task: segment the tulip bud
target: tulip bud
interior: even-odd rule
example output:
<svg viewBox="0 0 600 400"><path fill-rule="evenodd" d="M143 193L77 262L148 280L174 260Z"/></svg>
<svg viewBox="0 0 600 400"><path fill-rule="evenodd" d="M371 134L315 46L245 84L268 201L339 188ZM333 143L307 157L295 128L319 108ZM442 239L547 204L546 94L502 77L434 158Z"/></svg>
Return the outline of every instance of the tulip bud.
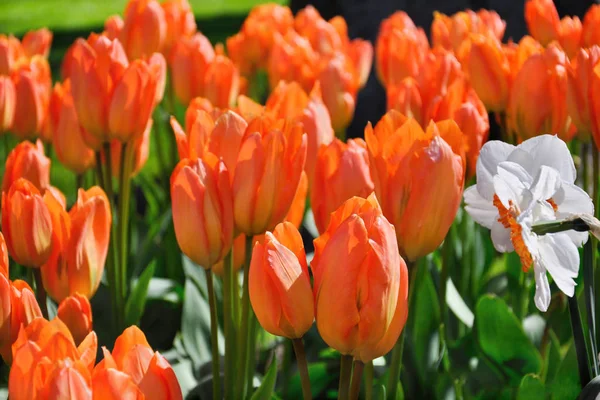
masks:
<svg viewBox="0 0 600 400"><path fill-rule="evenodd" d="M192 261L208 270L223 258L230 249L233 241L233 206L229 175L225 164L212 153L206 152L201 158L193 159L184 159L177 165L171 177L171 195L173 206L173 221L177 240L181 249Z"/></svg>
<svg viewBox="0 0 600 400"><path fill-rule="evenodd" d="M105 20L104 27L103 35L111 40L116 39L119 37L124 26L124 22L120 15L112 15Z"/></svg>
<svg viewBox="0 0 600 400"><path fill-rule="evenodd" d="M74 339L76 345L80 344L92 330L92 310L88 298L78 293L75 293L61 301L58 307L57 316L69 329Z"/></svg>
<svg viewBox="0 0 600 400"><path fill-rule="evenodd" d="M285 222L276 226L273 233L267 232L263 243L257 242L253 251L249 275L249 290L252 307L261 326L269 333L293 339L301 338L312 325L314 318L314 306L311 286L302 239L297 229L290 222Z"/></svg>
<svg viewBox="0 0 600 400"><path fill-rule="evenodd" d="M51 238L52 234L52 220L50 212L46 204L46 196L53 197L47 191L44 198L35 186L24 178L19 178L10 187L9 192L2 192L2 232L4 233L7 246L10 255L19 264L30 267L38 267L45 263L50 256L52 248Z"/></svg>
<svg viewBox="0 0 600 400"><path fill-rule="evenodd" d="M268 73L270 87L275 88L280 81L297 81L305 91L309 91L313 86L317 77L319 60L319 55L312 47L309 41L291 29L285 36L276 36L273 45L266 68Z"/></svg>
<svg viewBox="0 0 600 400"><path fill-rule="evenodd" d="M578 17L565 17L561 19L559 27L559 35L558 40L561 46L569 58L574 58L581 47L582 23Z"/></svg>
<svg viewBox="0 0 600 400"><path fill-rule="evenodd" d="M129 60L134 60L149 57L152 53L162 51L166 38L166 24L165 13L159 2L155 0L129 0L124 13L124 24L119 36Z"/></svg>
<svg viewBox="0 0 600 400"><path fill-rule="evenodd" d="M592 4L587 11L584 17L583 22L581 38L581 47L585 48L590 47L594 45L600 45L600 30L597 29L598 25L600 22L600 4ZM1 73L1 66L0 71Z"/></svg>
<svg viewBox="0 0 600 400"><path fill-rule="evenodd" d="M237 98L240 87L240 81L239 72L237 68L230 59L222 55L217 55L210 64L206 70L204 78L204 90L203 94L214 106L222 108L227 108L232 106Z"/></svg>
<svg viewBox="0 0 600 400"><path fill-rule="evenodd" d="M353 139L345 143L336 138L332 143L319 149L311 197L311 204L316 225L319 232L324 233L329 223L330 215L348 199L355 196L366 197L373 192L374 186L370 175L368 154L365 142L361 139Z"/></svg>
<svg viewBox="0 0 600 400"><path fill-rule="evenodd" d="M0 76L0 133L8 131L12 126L15 112L16 96L15 86L11 79L7 76Z"/></svg>
<svg viewBox="0 0 600 400"><path fill-rule="evenodd" d="M590 107L593 102L592 99L597 95L590 90L594 79L594 67L600 60L600 47L594 46L588 49L580 49L576 57L567 67L567 109L573 123L576 127L578 136L582 141L588 139L593 129L592 120L590 113Z"/></svg>
<svg viewBox="0 0 600 400"><path fill-rule="evenodd" d="M315 316L320 335L327 344L344 355L351 355L362 362L368 362L389 352L396 342L404 326L407 317L408 275L405 262L399 254L393 226L384 217L375 197L371 195L368 199L352 197L333 213L327 231L315 240L315 256L311 264L314 280Z"/></svg>
<svg viewBox="0 0 600 400"><path fill-rule="evenodd" d="M40 134L45 141L50 141L50 137L45 135L43 130L48 107L51 85L51 80L50 69L47 60L39 56L34 56L29 63L21 65L18 69L13 72L12 78L15 85L16 100L15 109L15 113L11 131L21 139L30 138Z"/></svg>
<svg viewBox="0 0 600 400"><path fill-rule="evenodd" d="M421 124L423 124L425 116L424 117L425 110L418 82L413 77L406 77L396 84L388 86L387 91L387 110L396 110L410 118L417 120Z"/></svg>
<svg viewBox="0 0 600 400"><path fill-rule="evenodd" d="M273 120L266 116L253 119L248 126L240 150L232 186L234 202L234 215L236 228L247 235L257 235L265 232L281 222L288 212L297 190L301 174L305 164L307 140L300 124L287 124L282 120Z"/></svg>
<svg viewBox="0 0 600 400"><path fill-rule="evenodd" d="M187 105L193 98L204 95L205 75L207 70L215 57L215 52L211 44L207 38L199 32L191 37L181 37L174 45L169 57L169 64L171 71L172 84L175 95L182 104Z"/></svg>
<svg viewBox="0 0 600 400"><path fill-rule="evenodd" d="M52 42L53 36L52 32L45 28L34 31L30 31L25 34L21 42L25 56L31 58L35 55L39 55L44 58L48 58L49 53Z"/></svg>
<svg viewBox="0 0 600 400"><path fill-rule="evenodd" d="M167 55L176 41L182 37L190 37L196 32L197 28L194 16L188 0L168 0L160 4L164 11L166 26L166 35L164 45L164 54Z"/></svg>
<svg viewBox="0 0 600 400"><path fill-rule="evenodd" d="M351 42L348 50L350 58L354 67L354 69L358 75L358 85L360 88L364 87L370 74L373 61L373 54L374 52L373 47L370 42L360 39L356 39Z"/></svg>
<svg viewBox="0 0 600 400"><path fill-rule="evenodd" d="M243 234L239 234L233 241L233 246L232 250L233 254L233 271L237 272L240 270L246 261L246 236ZM214 265L211 271L216 275L223 277L224 273L224 261L220 261Z"/></svg>
<svg viewBox="0 0 600 400"><path fill-rule="evenodd" d="M394 224L401 254L412 261L433 251L441 244L451 225L461 202L465 170L463 135L453 121L445 121L435 124L431 122L425 133L415 120L409 119L394 111L389 111L373 129L369 123L364 132L370 156L370 168L376 194L381 203L384 215Z"/></svg>
<svg viewBox="0 0 600 400"><path fill-rule="evenodd" d="M77 201L68 214L64 210L59 204L51 204L52 209L54 232L53 240L54 244L53 252L48 262L43 265L41 270L44 287L50 297L59 302L76 293L91 298L97 290L101 280L107 255L112 219L109 200L103 190L96 186L86 191L79 189Z"/></svg>
<svg viewBox="0 0 600 400"><path fill-rule="evenodd" d="M20 178L25 178L40 191L43 191L50 186L50 159L45 156L43 144L39 140L34 144L28 141L24 141L20 143L10 152L5 165L5 170L2 185L2 191L7 192L13 183Z"/></svg>
<svg viewBox="0 0 600 400"><path fill-rule="evenodd" d="M50 101L48 120L52 136L52 140L56 154L60 162L77 174L82 174L95 165L95 155L93 149L87 146L85 138L89 141L94 139L80 125L72 98L70 80L67 79L64 84L58 83L55 86Z"/></svg>
<svg viewBox="0 0 600 400"><path fill-rule="evenodd" d="M7 36L2 34L0 37L0 75L10 75L15 69L17 65L17 61L19 61L21 57L25 57L24 51L18 39L11 35Z"/></svg>
<svg viewBox="0 0 600 400"><path fill-rule="evenodd" d="M525 4L525 19L528 29L532 36L544 46L548 44L552 41L558 39L559 35L560 23L559 16L555 6L553 0L528 0Z"/></svg>
<svg viewBox="0 0 600 400"><path fill-rule="evenodd" d="M0 231L0 275L3 275L7 277L9 276L9 263L8 252L6 244L4 237Z"/></svg>
<svg viewBox="0 0 600 400"><path fill-rule="evenodd" d="M342 53L337 53L337 56L331 59L321 71L318 77L322 89L323 99L331 117L332 128L337 132L344 131L353 119L356 103L356 99L358 88L356 77L349 61Z"/></svg>

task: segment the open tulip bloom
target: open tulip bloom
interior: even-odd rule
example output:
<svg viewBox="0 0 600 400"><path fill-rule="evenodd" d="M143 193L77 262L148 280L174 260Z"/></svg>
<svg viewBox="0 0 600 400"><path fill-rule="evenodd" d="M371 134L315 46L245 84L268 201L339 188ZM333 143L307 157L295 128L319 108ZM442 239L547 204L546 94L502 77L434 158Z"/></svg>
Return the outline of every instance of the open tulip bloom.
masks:
<svg viewBox="0 0 600 400"><path fill-rule="evenodd" d="M528 140L516 147L503 142L492 141L483 146L477 165L477 183L466 190L464 195L467 211L475 221L491 230L492 240L496 249L501 252L516 251L521 260L523 271L527 272L533 266L536 284L535 303L538 309L545 312L549 306L551 295L547 272L551 275L558 288L571 298L574 294L575 281L580 268L578 248L588 240L588 233L571 230L540 235L535 233L534 227L548 222L565 219L575 214L593 214L594 207L590 196L575 184L576 172L572 157L565 143L556 136L542 135Z"/></svg>

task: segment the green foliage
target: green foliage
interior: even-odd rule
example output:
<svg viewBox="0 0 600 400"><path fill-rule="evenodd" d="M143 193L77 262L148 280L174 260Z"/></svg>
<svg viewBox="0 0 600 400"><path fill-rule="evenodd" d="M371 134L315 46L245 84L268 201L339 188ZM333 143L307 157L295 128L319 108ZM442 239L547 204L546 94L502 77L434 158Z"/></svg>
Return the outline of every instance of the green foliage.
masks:
<svg viewBox="0 0 600 400"><path fill-rule="evenodd" d="M277 363L274 357L271 364L260 385L255 392L251 395L251 400L270 400L273 396L277 375Z"/></svg>
<svg viewBox="0 0 600 400"><path fill-rule="evenodd" d="M146 302L150 282L155 270L155 263L151 263L142 273L134 286L130 296L126 304L125 317L126 325L129 326L138 323L143 313Z"/></svg>

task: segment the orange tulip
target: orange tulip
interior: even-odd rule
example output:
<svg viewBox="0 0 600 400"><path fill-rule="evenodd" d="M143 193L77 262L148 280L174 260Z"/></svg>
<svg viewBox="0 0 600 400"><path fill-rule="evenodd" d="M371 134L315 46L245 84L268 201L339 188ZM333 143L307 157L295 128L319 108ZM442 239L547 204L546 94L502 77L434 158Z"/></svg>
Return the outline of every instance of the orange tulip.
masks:
<svg viewBox="0 0 600 400"><path fill-rule="evenodd" d="M387 109L389 110L393 109L398 111L410 118L417 120L420 124L424 123L425 114L427 103L423 104L423 98L419 84L416 79L407 76L398 83L388 86L386 91L387 103Z"/></svg>
<svg viewBox="0 0 600 400"><path fill-rule="evenodd" d="M231 107L237 98L240 88L240 79L238 70L231 60L223 55L217 55L209 65L205 72L204 81L204 90L202 94L216 107L225 108Z"/></svg>
<svg viewBox="0 0 600 400"><path fill-rule="evenodd" d="M52 248L51 238L52 234L52 219L47 204L49 198L54 198L48 190L43 197L35 186L24 178L18 178L10 187L9 192L2 192L2 229L10 255L19 264L30 267L38 267L45 263L50 256Z"/></svg>
<svg viewBox="0 0 600 400"><path fill-rule="evenodd" d="M276 36L274 42L267 66L270 87L275 88L280 81L297 81L306 92L311 90L317 77L319 59L319 55L312 47L309 41L291 29L285 36Z"/></svg>
<svg viewBox="0 0 600 400"><path fill-rule="evenodd" d="M275 4L263 4L255 7L251 10L242 27L239 33L227 39L227 49L229 55L236 65L238 65L242 74L246 76L251 76L255 73L257 69L265 68L272 47L276 36L281 35L283 36L293 28L294 20L291 11L288 7Z"/></svg>
<svg viewBox="0 0 600 400"><path fill-rule="evenodd" d="M35 31L30 31L25 34L21 42L25 56L29 58L33 57L35 55L39 55L47 59L49 54L52 42L53 36L52 32L45 28L43 28Z"/></svg>
<svg viewBox="0 0 600 400"><path fill-rule="evenodd" d="M353 139L345 143L336 138L332 143L326 146L321 146L318 153L315 177L311 194L311 204L317 229L321 233L325 232L329 223L330 215L347 200L353 196L366 197L373 192L374 185L370 175L368 154L365 142L361 139Z"/></svg>
<svg viewBox="0 0 600 400"><path fill-rule="evenodd" d="M403 11L398 11L382 22L376 45L376 56L377 60L376 64L378 76L383 85L387 86L399 83L402 79L408 76L416 76L426 54L429 49L429 44L426 36L424 32L421 28L416 28L411 19Z"/></svg>
<svg viewBox="0 0 600 400"><path fill-rule="evenodd" d="M434 12L434 18L431 28L432 43L433 47L441 47L447 50L458 52L471 34L480 34L490 39L494 39L501 41L506 27L506 23L496 12L483 9L477 12L470 10L462 11L458 12L451 16L448 16L438 12Z"/></svg>
<svg viewBox="0 0 600 400"><path fill-rule="evenodd" d="M34 144L28 141L24 141L20 143L10 152L5 164L5 170L2 185L2 191L7 192L13 183L20 178L25 178L41 192L50 187L50 159L45 156L43 144L39 140Z"/></svg>
<svg viewBox="0 0 600 400"><path fill-rule="evenodd" d="M306 157L307 140L300 124L290 124L280 120L276 120L266 115L250 121L241 145L232 186L234 202L234 217L237 230L248 235L256 235L266 232L282 221L288 212L297 190Z"/></svg>
<svg viewBox="0 0 600 400"><path fill-rule="evenodd" d="M87 190L79 189L77 201L67 215L63 205L56 202L50 204L53 220L53 248L52 255L41 269L43 283L47 293L58 303L77 292L85 297L90 298L94 295L100 283L107 255L112 219L109 200L102 189L96 186Z"/></svg>
<svg viewBox="0 0 600 400"><path fill-rule="evenodd" d="M306 200L308 192L308 179L307 175L305 171L303 171L299 182L297 190L289 210L287 214L283 220L289 222L298 229L299 229L303 222L306 205Z"/></svg>
<svg viewBox="0 0 600 400"><path fill-rule="evenodd" d="M26 328L22 329L17 340L13 345L13 357L14 361L9 376L9 395L11 399L31 399L64 398L87 399L91 398L91 372L96 357L97 345L97 336L92 331L78 347L74 344L73 339L66 325L59 319L48 321L42 318L36 318Z"/></svg>
<svg viewBox="0 0 600 400"><path fill-rule="evenodd" d="M315 316L320 335L327 344L344 355L351 355L362 362L368 362L389 352L396 342L404 326L407 317L408 275L405 262L399 254L393 226L384 217L375 197L371 195L368 199L352 197L333 213L327 231L315 240L315 256L311 264L314 280Z"/></svg>
<svg viewBox="0 0 600 400"><path fill-rule="evenodd" d="M0 354L4 360L9 366L12 362L12 345L17 338L21 326L25 327L35 319L42 316L41 311L32 290L26 282L20 280L10 281L7 275L0 274L0 315Z"/></svg>
<svg viewBox="0 0 600 400"><path fill-rule="evenodd" d="M11 79L7 76L0 76L0 133L8 131L12 126L15 112L16 96L15 86Z"/></svg>
<svg viewBox="0 0 600 400"><path fill-rule="evenodd" d="M204 268L208 269L221 260L231 248L233 239L233 203L229 175L225 164L212 153L206 152L198 159L184 159L177 165L171 177L171 196L173 204L173 220L177 240L182 251L193 261Z"/></svg>
<svg viewBox="0 0 600 400"><path fill-rule="evenodd" d="M129 0L124 13L124 24L119 36L121 42L129 59L134 60L149 57L152 53L161 52L164 46L166 38L167 28L165 13L158 1L154 0Z"/></svg>
<svg viewBox="0 0 600 400"><path fill-rule="evenodd" d="M525 35L519 42L517 46L512 43L503 46L503 50L506 55L510 65L510 78L511 88L517 75L526 61L535 54L540 54L544 52L544 49L541 44L530 36Z"/></svg>
<svg viewBox="0 0 600 400"><path fill-rule="evenodd" d="M69 78L63 84L57 83L54 87L50 101L48 121L52 135L52 141L59 161L68 168L77 174L81 174L95 165L95 155L93 149L86 144L86 140L94 142L94 138L85 131L79 123L71 92L71 84Z"/></svg>
<svg viewBox="0 0 600 400"><path fill-rule="evenodd" d="M521 141L541 134L554 133L566 140L569 132L570 120L567 110L567 103L565 94L567 90L567 74L566 69L568 61L563 51L558 47L551 44L543 53L532 55L523 65L516 77L510 95L507 114L509 129L516 133Z"/></svg>
<svg viewBox="0 0 600 400"><path fill-rule="evenodd" d="M102 34L111 40L119 38L124 26L124 22L120 15L112 15L105 20L104 26L104 30Z"/></svg>
<svg viewBox="0 0 600 400"><path fill-rule="evenodd" d="M500 112L505 110L508 101L510 78L510 65L508 59L501 46L501 43L494 39L483 35L471 35L471 48L468 57L467 68L471 84L481 100L489 111Z"/></svg>
<svg viewBox="0 0 600 400"><path fill-rule="evenodd" d="M61 301L58 307L57 316L67 326L73 337L76 345L80 345L83 341L92 330L92 310L88 298L78 293L75 293Z"/></svg>
<svg viewBox="0 0 600 400"><path fill-rule="evenodd" d="M181 389L171 365L160 353L154 352L149 345L143 332L135 326L131 326L123 331L115 342L112 353L103 347L104 359L95 368L93 374L93 381L94 399L119 399L126 394L130 396L126 398L166 399L174 400L182 399Z"/></svg>
<svg viewBox="0 0 600 400"><path fill-rule="evenodd" d="M267 232L263 243L257 242L254 247L249 275L249 290L251 305L261 326L268 332L274 335L295 339L300 338L310 329L314 320L314 306L310 279L301 235L295 227L289 222L283 222L275 227L273 233Z"/></svg>
<svg viewBox="0 0 600 400"><path fill-rule="evenodd" d="M142 136L135 138L133 144L133 167L131 173L132 177L138 174L145 165L149 157L150 145L150 137L152 129L153 121L154 120L150 119ZM110 142L111 148L111 171L114 177L118 179L121 169L121 162L122 158L121 153L125 147L124 144L116 140ZM102 156L104 157L106 153L102 152Z"/></svg>
<svg viewBox="0 0 600 400"><path fill-rule="evenodd" d="M44 141L49 142L51 138L43 130L48 107L51 88L51 80L50 69L47 60L39 56L34 56L29 63L22 64L13 72L12 77L15 87L16 96L15 113L11 131L21 139L30 138L40 135Z"/></svg>
<svg viewBox="0 0 600 400"><path fill-rule="evenodd" d="M243 234L239 234L233 241L233 271L239 271L242 267L246 261L246 236ZM216 275L222 277L224 274L224 261L220 261L212 267L212 272Z"/></svg>
<svg viewBox="0 0 600 400"><path fill-rule="evenodd" d="M163 52L165 54L169 54L169 51L177 40L182 37L191 37L197 30L196 24L193 12L188 1L189 0L168 0L160 4L164 11L166 26L166 33Z"/></svg>
<svg viewBox="0 0 600 400"><path fill-rule="evenodd" d="M565 17L561 19L559 27L559 35L558 40L561 46L569 58L575 57L581 46L582 24L578 17Z"/></svg>
<svg viewBox="0 0 600 400"><path fill-rule="evenodd" d="M530 34L543 45L545 46L554 40L559 39L560 21L558 13L554 4L553 0L527 0L525 4L525 18Z"/></svg>
<svg viewBox="0 0 600 400"><path fill-rule="evenodd" d="M155 105L159 80L155 69L147 61L137 60L129 64L123 48L118 40L110 40L102 35L96 38L92 37L86 41L80 39L76 42L72 51L73 61L71 67L72 93L79 120L82 126L100 142L106 142L115 139L125 142L132 138L143 133Z"/></svg>
<svg viewBox="0 0 600 400"><path fill-rule="evenodd" d="M215 52L211 44L207 38L199 32L191 37L181 37L174 45L169 57L169 64L171 71L172 82L175 95L182 104L187 105L193 97L203 96L204 92L205 78L206 72L215 57Z"/></svg>
<svg viewBox="0 0 600 400"><path fill-rule="evenodd" d="M600 30L598 30L598 25L600 22L600 5L596 4L592 4L587 11L584 17L583 22L581 38L581 47L590 47L594 45L600 45ZM1 66L0 69L1 72Z"/></svg>
<svg viewBox="0 0 600 400"><path fill-rule="evenodd" d="M321 84L323 100L329 112L333 129L337 132L345 131L346 127L350 124L354 115L357 93L359 88L356 80L357 76L349 59L341 53L336 53L336 55L329 60L319 74L317 78Z"/></svg>
<svg viewBox="0 0 600 400"><path fill-rule="evenodd" d="M598 148L600 145L600 118L598 113L600 113L600 63L597 63L593 68L589 85L589 112L592 136Z"/></svg>
<svg viewBox="0 0 600 400"><path fill-rule="evenodd" d="M23 57L25 57L24 51L18 39L11 35L7 36L2 34L0 37L0 75L9 75L16 69L18 62Z"/></svg>
<svg viewBox="0 0 600 400"><path fill-rule="evenodd" d="M6 243L4 237L0 231L0 275L3 275L7 277L9 276L9 264L8 251L6 245Z"/></svg>
<svg viewBox="0 0 600 400"><path fill-rule="evenodd" d="M392 110L387 113L374 128L369 124L365 130L365 136L370 156L371 175L374 182L375 192L380 200L384 215L394 224L401 254L411 261L430 253L438 247L448 232L461 202L465 171L463 136L454 121L444 121L437 123L430 123L425 133L415 120L408 119L399 113Z"/></svg>
<svg viewBox="0 0 600 400"><path fill-rule="evenodd" d="M344 19L336 16L333 20L333 24L326 21L312 5L308 5L297 13L294 23L296 31L303 37L309 40L313 49L321 55L326 56L333 55L334 52L342 49L348 43L347 30Z"/></svg>
<svg viewBox="0 0 600 400"><path fill-rule="evenodd" d="M591 98L597 96L591 90L591 83L594 78L594 68L600 61L600 47L594 46L589 49L580 49L575 59L567 67L567 110L570 117L577 130L578 137L583 140L588 140L593 129L590 112Z"/></svg>
<svg viewBox="0 0 600 400"><path fill-rule="evenodd" d="M219 109L214 107L212 103L207 99L203 97L196 97L191 100L186 110L185 117L185 125L186 131L190 132L189 131L196 118L197 111L204 111L208 113L212 118L214 120L218 119L226 110Z"/></svg>

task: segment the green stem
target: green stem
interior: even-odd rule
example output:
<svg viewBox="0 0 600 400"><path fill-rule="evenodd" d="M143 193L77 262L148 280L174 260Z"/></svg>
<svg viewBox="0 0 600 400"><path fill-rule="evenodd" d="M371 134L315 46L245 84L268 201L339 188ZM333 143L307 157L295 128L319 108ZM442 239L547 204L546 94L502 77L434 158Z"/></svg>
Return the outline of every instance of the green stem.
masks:
<svg viewBox="0 0 600 400"><path fill-rule="evenodd" d="M281 368L281 376L283 381L281 395L282 398L288 398L288 393L291 373L292 355L294 351L292 340L288 341L284 341L282 344L284 348L283 350L284 352L283 360Z"/></svg>
<svg viewBox="0 0 600 400"><path fill-rule="evenodd" d="M303 398L305 400L311 400L312 398L307 362L302 338L297 339L292 339L293 346L296 356L302 386Z"/></svg>
<svg viewBox="0 0 600 400"><path fill-rule="evenodd" d="M594 246L592 238L589 238L584 246L583 257L583 267L584 293L586 307L587 321L591 355L590 353L590 358L592 361L592 372L594 376L598 376L599 372L598 368L598 364L596 360L597 354L596 328L595 315L595 288L593 266Z"/></svg>
<svg viewBox="0 0 600 400"><path fill-rule="evenodd" d="M44 288L41 273L41 268L32 268L34 277L35 279L36 299L42 312L42 316L46 319L48 319L48 312L46 298L46 292Z"/></svg>
<svg viewBox="0 0 600 400"><path fill-rule="evenodd" d="M348 355L341 355L340 375L338 391L338 400L347 400L349 395L349 389L352 371L352 356Z"/></svg>
<svg viewBox="0 0 600 400"><path fill-rule="evenodd" d="M224 258L224 284L223 303L224 313L225 347L225 399L231 399L236 381L234 378L235 343L236 335L234 321L235 317L232 304L233 296L232 290L233 276L233 247Z"/></svg>
<svg viewBox="0 0 600 400"><path fill-rule="evenodd" d="M250 330L250 314L249 289L249 273L252 248L252 236L246 237L246 261L244 267L244 274L243 287L242 302L241 327L238 335L240 341L238 345L239 360L239 366L238 370L242 377L242 381L238 387L238 394L237 398L245 398L247 384L246 380L248 375L247 366L248 368L248 356L250 344L249 342Z"/></svg>
<svg viewBox="0 0 600 400"><path fill-rule="evenodd" d="M249 320L248 345L246 357L246 365L245 369L246 373L246 388L244 393L247 394L251 393L253 388L253 381L255 369L256 351L256 345L258 329L258 322L254 314L252 309L250 309Z"/></svg>
<svg viewBox="0 0 600 400"><path fill-rule="evenodd" d="M358 400L360 391L361 380L364 367L364 363L359 360L355 360L354 365L351 384L350 395L350 400Z"/></svg>
<svg viewBox="0 0 600 400"><path fill-rule="evenodd" d="M581 387L585 387L590 380L589 364L587 358L587 351L582 329L582 324L576 295L568 298L569 311L571 322L574 343L576 350L579 374Z"/></svg>
<svg viewBox="0 0 600 400"><path fill-rule="evenodd" d="M83 174L76 174L75 178L76 190L75 189L76 195L79 188L84 188L85 190L85 175Z"/></svg>
<svg viewBox="0 0 600 400"><path fill-rule="evenodd" d="M120 192L119 201L119 237L120 246L119 250L120 258L120 271L119 280L120 294L122 298L122 304L125 304L128 290L128 257L129 253L128 249L129 229L128 231L129 221L130 202L131 192L131 176L133 168L133 163L135 152L135 148L133 140L123 145L121 153L120 174L120 183L119 188Z"/></svg>
<svg viewBox="0 0 600 400"><path fill-rule="evenodd" d="M218 330L217 314L216 299L214 291L214 286L212 272L210 269L205 269L206 276L210 309L211 331L212 366L213 400L221 400L220 389L220 372L219 361Z"/></svg>
<svg viewBox="0 0 600 400"><path fill-rule="evenodd" d="M570 230L574 230L580 232L585 232L590 230L590 227L580 218L569 220L562 220L553 222L536 224L532 225L531 229L533 233L538 235L542 235L550 233L555 233L562 232Z"/></svg>
<svg viewBox="0 0 600 400"><path fill-rule="evenodd" d="M365 384L365 400L372 400L373 398L373 390L374 370L373 361L371 361L365 364L364 376Z"/></svg>
<svg viewBox="0 0 600 400"><path fill-rule="evenodd" d="M392 355L390 367L390 373L388 377L387 392L387 398L392 400L396 399L401 370L405 337L405 330L403 330L392 352ZM410 272L409 290L408 297L408 308L410 314L410 307L412 303L413 291L416 281L418 266L417 262L408 262L408 268Z"/></svg>

